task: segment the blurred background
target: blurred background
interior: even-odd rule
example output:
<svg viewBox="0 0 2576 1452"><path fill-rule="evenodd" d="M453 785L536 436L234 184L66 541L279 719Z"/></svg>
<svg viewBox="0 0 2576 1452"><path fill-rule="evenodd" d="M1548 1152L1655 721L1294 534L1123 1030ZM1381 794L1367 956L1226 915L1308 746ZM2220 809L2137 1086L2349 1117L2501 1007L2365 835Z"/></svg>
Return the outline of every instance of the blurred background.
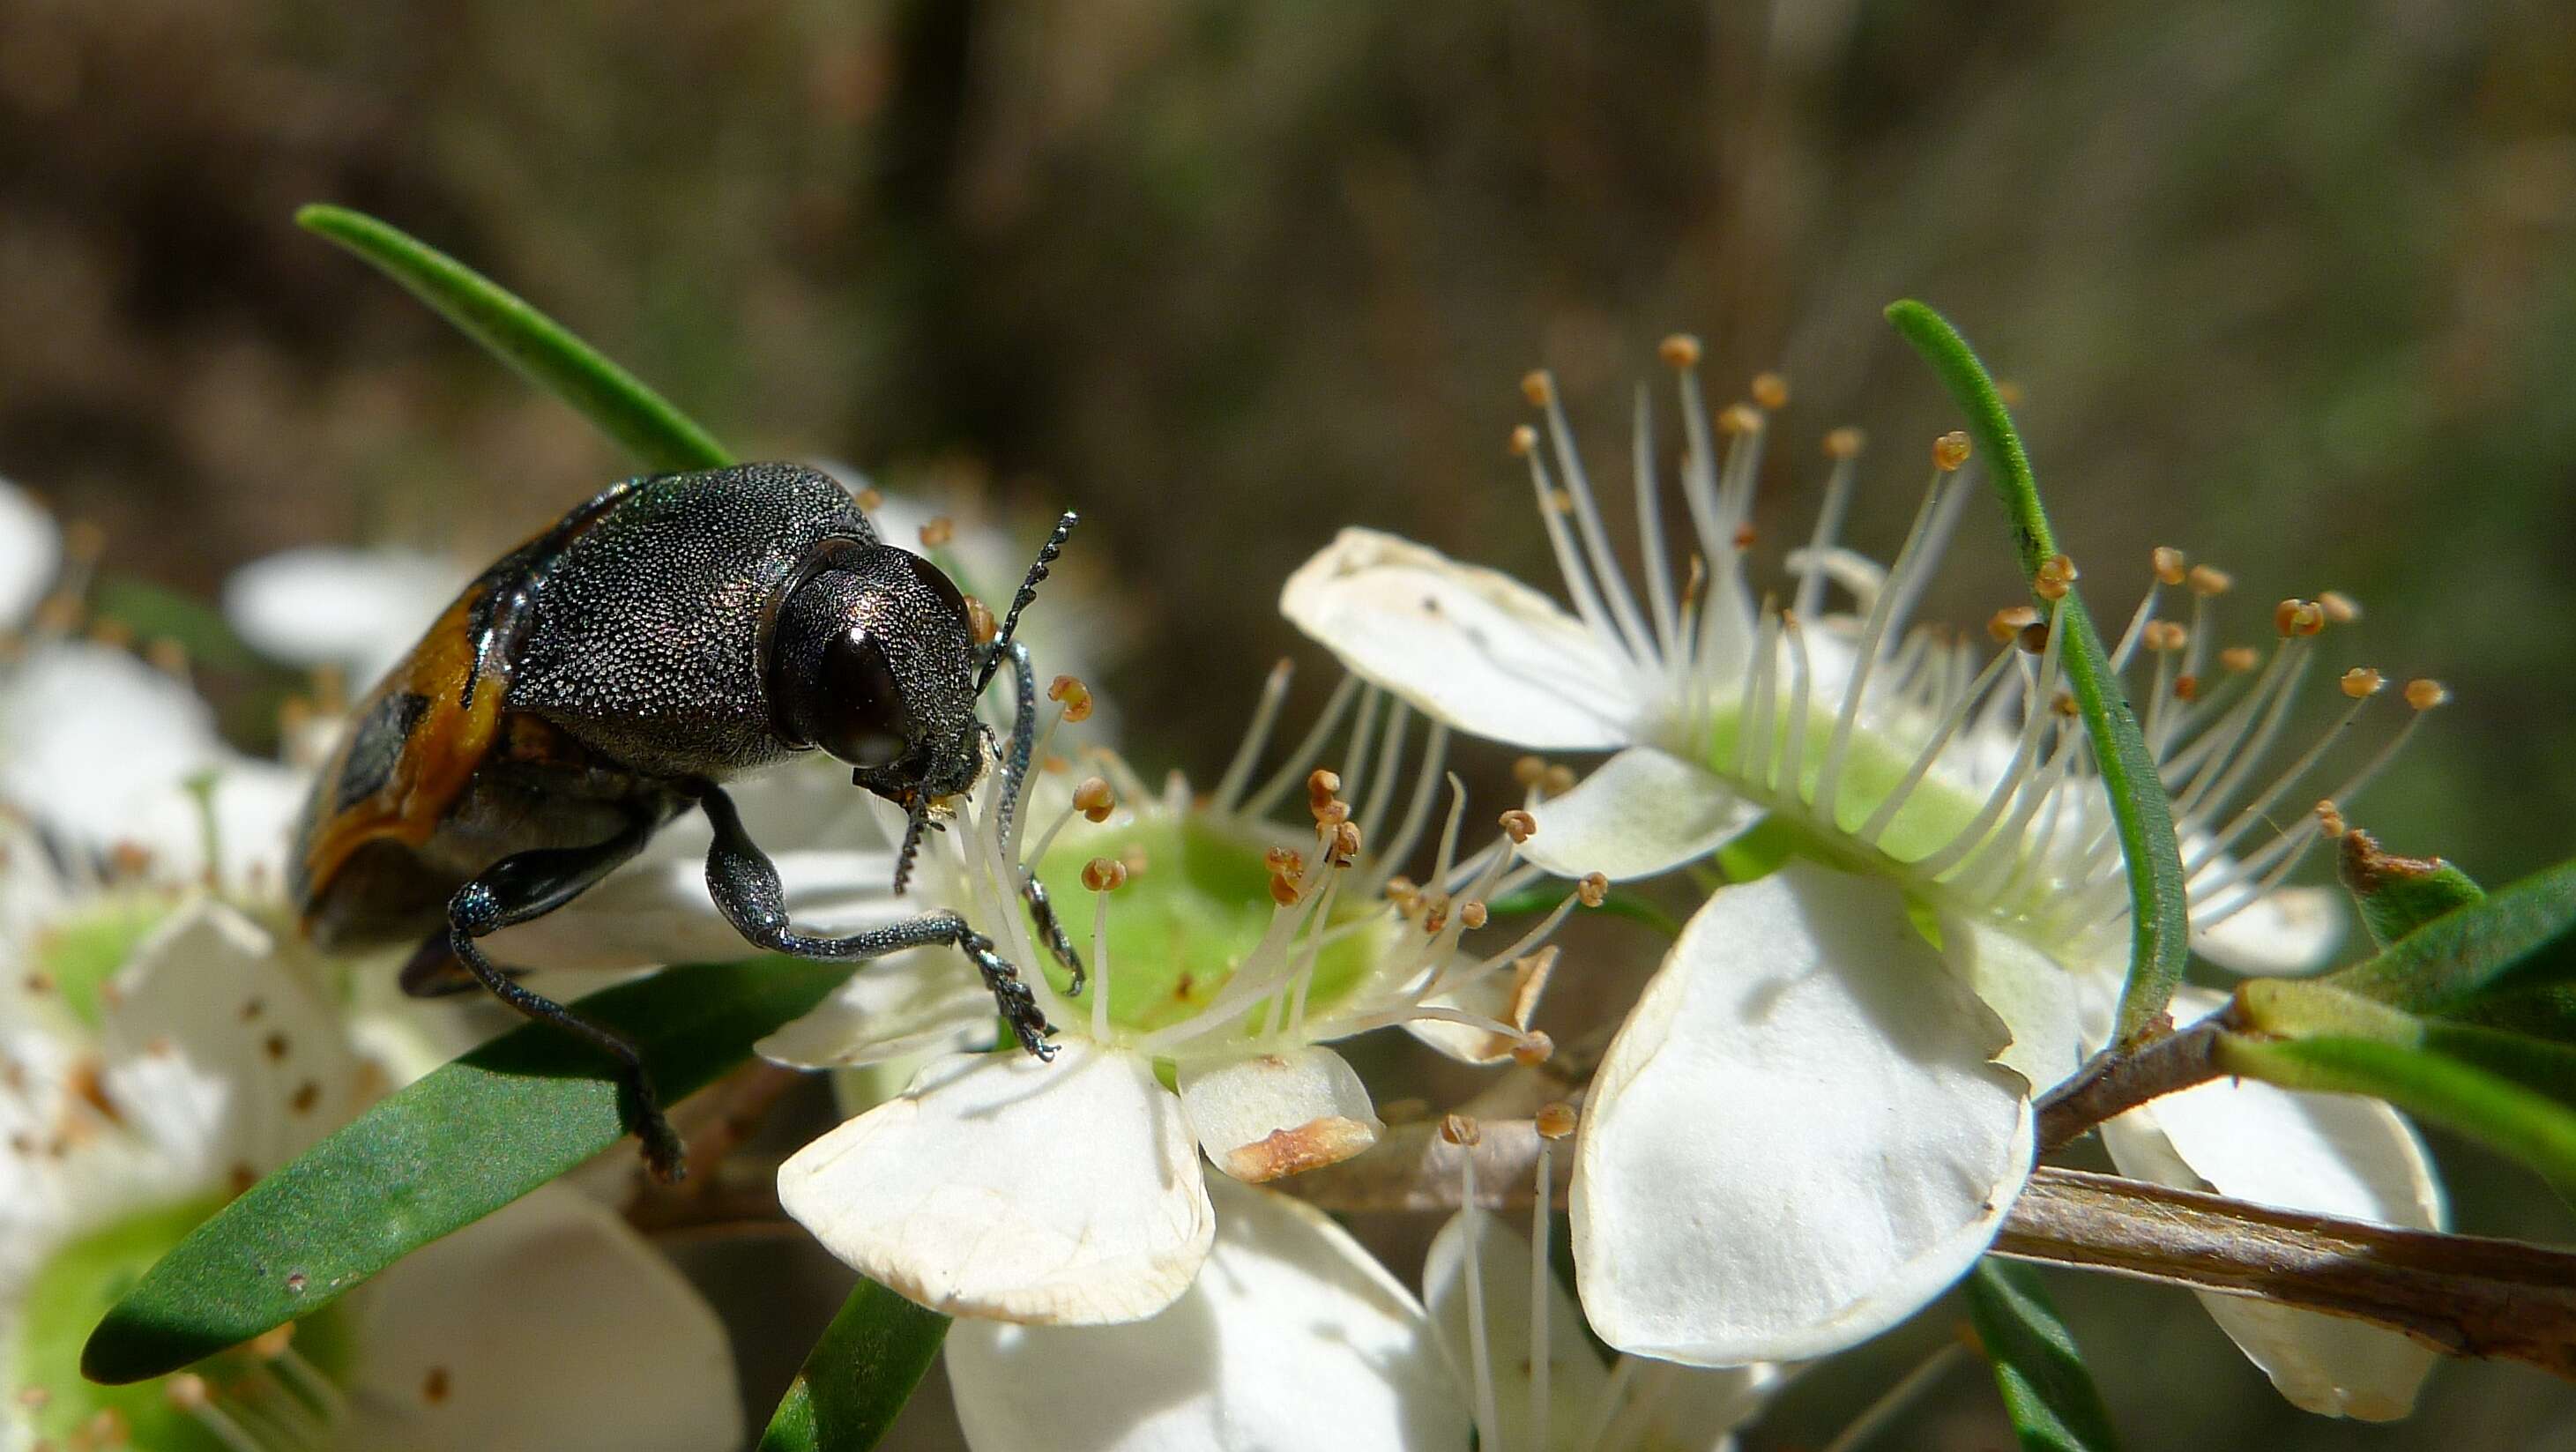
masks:
<svg viewBox="0 0 2576 1452"><path fill-rule="evenodd" d="M2398 850L2448 855L2491 883L2565 856L2576 836L2569 569L2576 500L2576 15L2550 3L2122 1L2078 7L1839 0L1763 5L1428 3L1389 7L967 0L340 4L309 0L6 0L0 40L0 472L106 531L109 572L206 596L246 559L302 542L401 543L485 559L628 468L610 447L372 273L291 225L297 204L330 199L378 213L514 286L670 395L744 456L834 457L952 512L1007 519L1083 509L1077 552L1125 644L1103 681L1140 765L1220 766L1266 664L1296 646L1274 612L1276 582L1340 525L1364 521L1547 580L1524 477L1503 452L1526 367L1555 367L1604 472L1625 470L1626 407L1664 332L1701 333L1721 395L1767 367L1792 381L1760 508L1772 539L1807 528L1829 427L1861 424L1877 443L1853 534L1884 557L1914 507L1925 440L1953 423L1933 383L1877 316L1901 294L1944 308L2009 379L2064 540L2107 614L2123 614L2157 543L2234 569L2237 634L2259 636L2271 599L2339 587L2369 607L2335 662L2442 677L2460 700L2352 814ZM2367 1430L2293 1414L2180 1293L2062 1280L2059 1291L2137 1445L2576 1447L2576 1394L2531 1372L2446 1366L2412 1424ZM741 1320L747 1395L764 1409L841 1293L832 1267L789 1246L698 1245L684 1254ZM2534 1180L2444 1143L2464 1229L2565 1239L2568 1214ZM1852 1401L1945 1333L1930 1323L1802 1390L1754 1447L1820 1445ZM2019 596L1990 513L1972 514L1932 612L1972 620ZM1959 1375L1900 1438L1925 1447L2005 1446L1991 1391ZM918 1401L903 1445L941 1446L945 1396Z"/></svg>

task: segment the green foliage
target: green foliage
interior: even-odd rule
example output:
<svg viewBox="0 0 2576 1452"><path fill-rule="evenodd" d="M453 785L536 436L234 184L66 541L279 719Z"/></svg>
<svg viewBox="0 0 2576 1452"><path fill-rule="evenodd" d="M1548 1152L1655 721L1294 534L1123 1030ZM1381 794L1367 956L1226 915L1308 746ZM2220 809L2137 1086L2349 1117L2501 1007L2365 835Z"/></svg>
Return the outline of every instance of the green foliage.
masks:
<svg viewBox="0 0 2576 1452"><path fill-rule="evenodd" d="M815 1346L778 1406L758 1446L760 1452L862 1452L877 1445L940 1350L951 1318L919 1306L875 1282L862 1279Z"/></svg>
<svg viewBox="0 0 2576 1452"><path fill-rule="evenodd" d="M2408 859L2383 852L2370 834L2356 829L2346 832L2339 850L2338 876L2353 899L2374 942L2384 949L2434 920L2484 897L2483 889L2458 868L2441 859Z"/></svg>
<svg viewBox="0 0 2576 1452"><path fill-rule="evenodd" d="M530 1023L396 1092L222 1209L151 1269L94 1331L81 1357L84 1376L114 1384L161 1375L319 1309L414 1249L493 1212L607 1149L627 1133L614 1064L598 1051L549 1026ZM850 975L851 967L766 959L747 963L678 967L583 998L575 1011L634 1039L661 1091L676 1101L746 1060L755 1041L813 1007Z"/></svg>
<svg viewBox="0 0 2576 1452"><path fill-rule="evenodd" d="M2135 717L2078 593L2070 588L2061 603L2062 653L2068 685L2091 737L2125 858L2132 906L2132 957L2119 1009L2117 1032L2122 1041L2132 1039L2165 1009L2188 963L2187 894L2169 802ZM2006 513L2024 570L2033 576L2059 551L2038 493L2034 470L1992 379L1962 336L1940 314L1918 302L1903 299L1886 308L1887 318L1941 378L1962 411Z"/></svg>
<svg viewBox="0 0 2576 1452"><path fill-rule="evenodd" d="M2028 1452L2100 1452L2117 1446L2108 1411L2091 1378L2073 1336L2046 1297L2035 1269L1989 1257L1981 1262L1965 1282L1972 1319L2022 1447Z"/></svg>
<svg viewBox="0 0 2576 1452"><path fill-rule="evenodd" d="M2416 1012L2448 1015L2460 1012L2487 995L2513 993L2564 981L2576 965L2576 861L2560 864L2458 906L2402 937L2374 958L2329 976L2326 983Z"/></svg>
<svg viewBox="0 0 2576 1452"><path fill-rule="evenodd" d="M300 208L296 221L371 263L546 392L557 395L654 470L678 471L720 467L732 458L712 436L635 377L539 310L470 268L388 224L361 213L325 204Z"/></svg>

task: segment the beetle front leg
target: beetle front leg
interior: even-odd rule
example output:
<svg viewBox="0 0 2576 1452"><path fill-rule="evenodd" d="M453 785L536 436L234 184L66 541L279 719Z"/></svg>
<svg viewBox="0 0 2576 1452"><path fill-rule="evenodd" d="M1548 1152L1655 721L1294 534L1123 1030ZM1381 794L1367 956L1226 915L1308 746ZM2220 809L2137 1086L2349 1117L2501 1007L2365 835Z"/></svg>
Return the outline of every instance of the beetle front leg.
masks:
<svg viewBox="0 0 2576 1452"><path fill-rule="evenodd" d="M1033 871L1024 866L1020 870L1020 890L1042 942L1071 975L1067 993L1077 996L1083 993L1087 978L1086 969L1065 931L1043 884Z"/></svg>
<svg viewBox="0 0 2576 1452"><path fill-rule="evenodd" d="M823 936L801 932L790 924L781 879L774 864L750 838L732 801L718 786L701 785L698 797L714 833L705 868L711 898L733 927L753 945L799 959L842 962L870 960L918 946L953 945L975 963L1000 1012L1026 1051L1043 1060L1052 1059L1056 1048L1047 1041L1053 1031L1014 966L995 951L993 944L953 911L943 910L845 936Z"/></svg>

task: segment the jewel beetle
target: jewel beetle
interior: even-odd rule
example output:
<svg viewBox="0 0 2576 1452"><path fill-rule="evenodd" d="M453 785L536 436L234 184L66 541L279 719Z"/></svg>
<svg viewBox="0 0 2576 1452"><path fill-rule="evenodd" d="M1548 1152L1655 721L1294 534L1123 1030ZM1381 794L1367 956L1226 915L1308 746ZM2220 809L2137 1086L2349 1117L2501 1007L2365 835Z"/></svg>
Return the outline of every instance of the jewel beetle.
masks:
<svg viewBox="0 0 2576 1452"><path fill-rule="evenodd" d="M309 798L290 860L291 892L309 936L326 948L419 943L402 976L406 990L426 995L479 985L522 1014L573 1033L619 1060L632 1125L656 1176L679 1179L684 1155L632 1042L524 986L488 959L476 940L560 908L637 854L661 827L693 808L713 827L706 879L716 907L754 947L802 958L855 962L930 943L955 945L975 963L1023 1047L1048 1058L1050 1029L1016 970L957 914L943 909L843 937L809 935L790 925L779 872L748 834L722 783L742 773L817 749L851 765L854 783L904 807L907 823L893 888L901 894L935 804L972 788L994 743L975 706L997 669L1012 663L1019 704L1002 770L1027 772L1035 680L1013 631L1077 519L1061 517L992 639L981 642L963 594L931 561L882 541L851 496L827 474L797 464L763 463L621 481L602 491L477 576L354 711ZM1080 969L1032 874L1021 888L1051 950Z"/></svg>

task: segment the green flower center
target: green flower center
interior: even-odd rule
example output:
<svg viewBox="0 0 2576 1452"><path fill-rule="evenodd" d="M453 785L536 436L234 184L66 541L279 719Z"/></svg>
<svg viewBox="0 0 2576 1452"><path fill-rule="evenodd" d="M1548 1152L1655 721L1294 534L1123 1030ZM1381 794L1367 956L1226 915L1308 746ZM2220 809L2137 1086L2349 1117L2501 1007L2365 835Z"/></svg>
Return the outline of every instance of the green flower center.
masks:
<svg viewBox="0 0 2576 1452"><path fill-rule="evenodd" d="M1762 766L1766 780L1749 783L1741 774L1738 749L1744 734L1741 714L1730 709L1716 719L1705 760L1715 772L1778 809L1796 815L1820 837L1842 839L1845 853L1865 849L1904 864L1928 858L1969 825L1986 803L1983 795L1966 792L1934 773L1914 784L1872 849L1851 838L1901 786L1913 766L1920 743L1897 740L1857 725L1848 737L1837 789L1839 809L1831 812L1814 801L1830 751L1836 717L1830 712L1811 709L1803 724L1795 789L1784 779L1791 724L1780 711Z"/></svg>
<svg viewBox="0 0 2576 1452"><path fill-rule="evenodd" d="M101 994L104 983L131 960L138 945L166 918L172 903L164 896L146 891L107 895L85 905L81 915L46 926L33 948L33 967L78 1022L93 1031L101 1026Z"/></svg>
<svg viewBox="0 0 2576 1452"><path fill-rule="evenodd" d="M189 1413L171 1404L164 1380L106 1387L84 1381L78 1370L81 1350L94 1327L158 1260L225 1203L219 1195L185 1201L133 1215L63 1247L41 1265L20 1304L20 1333L12 1353L8 1391L31 1418L38 1445L87 1446L102 1415L123 1422L135 1446L161 1452L229 1452L224 1443ZM194 1368L221 1403L237 1400L254 1407L268 1397L291 1396L264 1359L243 1348L203 1360ZM335 1305L297 1323L290 1351L336 1385L346 1385L354 1353L350 1322ZM299 1399L300 1421L310 1423L322 1414Z"/></svg>
<svg viewBox="0 0 2576 1452"><path fill-rule="evenodd" d="M1087 959L1091 952L1094 910L1105 905L1110 1023L1122 1031L1149 1032L1196 1016L1245 968L1284 979L1306 950L1311 926L1287 947L1250 962L1270 928L1275 909L1265 855L1280 839L1260 835L1247 824L1199 813L1173 817L1159 812L1118 826L1068 829L1035 866L1070 940ZM1330 1007L1366 977L1377 961L1384 935L1360 930L1326 943L1317 958L1306 999L1309 1014ZM1083 865L1101 856L1127 863L1129 880L1102 904L1081 883ZM1330 909L1332 926L1350 923L1383 905L1337 900ZM1267 997L1243 1015L1243 1032L1254 1034L1267 1019ZM1070 984L1065 970L1049 961L1045 971L1060 992Z"/></svg>

